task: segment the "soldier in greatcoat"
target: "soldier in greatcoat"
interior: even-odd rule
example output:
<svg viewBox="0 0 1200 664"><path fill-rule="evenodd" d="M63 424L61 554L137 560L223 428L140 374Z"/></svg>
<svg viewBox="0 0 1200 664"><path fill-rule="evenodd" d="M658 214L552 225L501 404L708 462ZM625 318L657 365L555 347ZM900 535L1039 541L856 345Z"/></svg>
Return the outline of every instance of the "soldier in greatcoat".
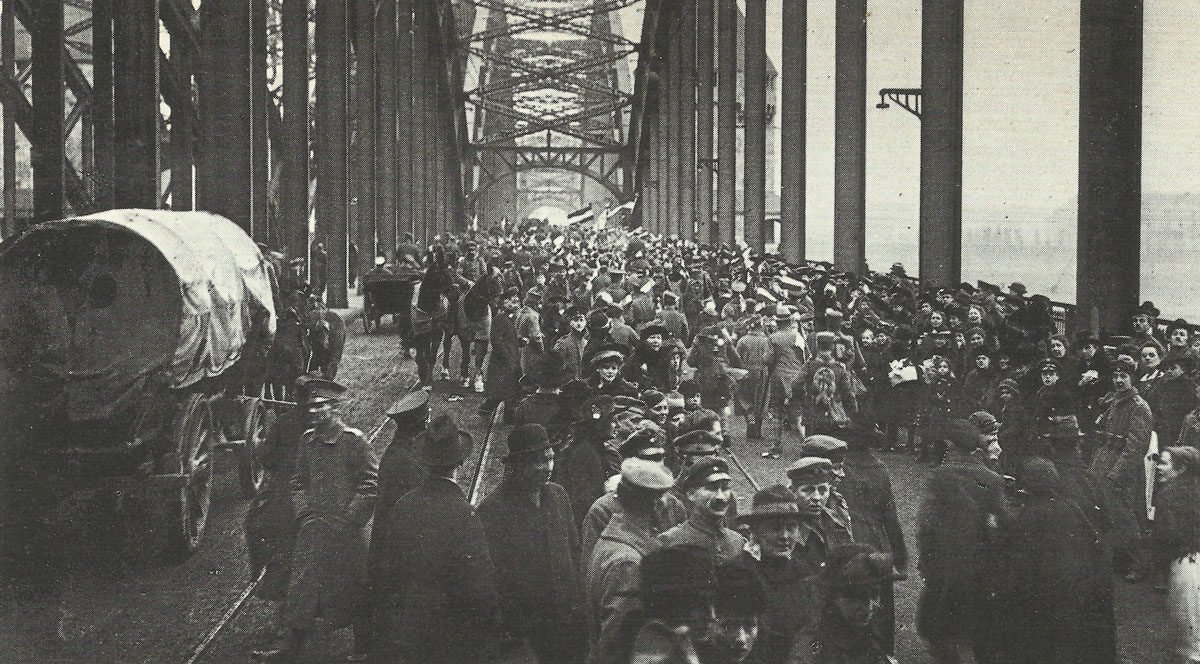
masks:
<svg viewBox="0 0 1200 664"><path fill-rule="evenodd" d="M375 652L378 663L466 664L485 660L489 647L496 642L498 617L495 572L482 523L454 478L457 469L472 451L471 443L448 414L441 414L417 438L418 460L429 474L423 483L396 501L376 530L379 563L371 606L376 633Z"/></svg>
<svg viewBox="0 0 1200 664"><path fill-rule="evenodd" d="M333 625L361 624L369 538L369 525L375 506L378 487L378 460L362 432L348 426L340 419L337 408L346 388L330 380L314 379L305 383L308 396L306 404L310 427L302 434L290 487L298 525L284 612L290 631L281 648L257 654L272 662L294 661L301 651L316 618L321 617ZM361 643L356 643L356 650L365 646Z"/></svg>

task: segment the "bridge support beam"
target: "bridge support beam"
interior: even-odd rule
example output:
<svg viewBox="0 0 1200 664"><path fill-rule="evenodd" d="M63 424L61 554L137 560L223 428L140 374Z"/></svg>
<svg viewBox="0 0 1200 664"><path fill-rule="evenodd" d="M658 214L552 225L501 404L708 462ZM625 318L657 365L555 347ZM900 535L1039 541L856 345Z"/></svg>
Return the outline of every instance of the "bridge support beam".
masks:
<svg viewBox="0 0 1200 664"><path fill-rule="evenodd" d="M696 15L694 5L683 9L676 47L678 53L680 77L678 91L680 120L678 125L680 145L679 156L680 199L680 238L694 240L696 236L696 209L695 205L696 187Z"/></svg>
<svg viewBox="0 0 1200 664"><path fill-rule="evenodd" d="M354 44L356 109L354 127L354 157L352 163L354 183L356 187L357 197L354 213L354 236L358 248L357 257L359 274L364 274L372 268L376 249L376 190L377 184L376 161L377 156L376 125L377 100L376 95L375 20L375 0L354 0Z"/></svg>
<svg viewBox="0 0 1200 664"><path fill-rule="evenodd" d="M744 233L746 245L761 253L765 249L766 140L766 0L746 0L744 36L745 82L743 91L745 116L744 161Z"/></svg>
<svg viewBox="0 0 1200 664"><path fill-rule="evenodd" d="M836 70L835 105L834 206L834 263L839 270L861 272L865 259L865 194L867 7L867 0L837 0L835 19L835 64Z"/></svg>
<svg viewBox="0 0 1200 664"><path fill-rule="evenodd" d="M34 224L61 218L65 212L65 175L64 168L65 148L63 138L65 123L64 92L64 79L65 59L63 2L37 2L34 17L37 29L31 30L32 104L36 130L29 138L33 181Z"/></svg>
<svg viewBox="0 0 1200 664"><path fill-rule="evenodd" d="M280 162L282 168L279 210L285 237L286 254L290 258L302 257L308 265L310 241L309 237L310 137L309 112L309 69L308 14L306 2L282 4L283 74L283 133Z"/></svg>
<svg viewBox="0 0 1200 664"><path fill-rule="evenodd" d="M781 169L780 230L779 252L785 260L797 263L804 261L806 253L806 88L807 0L784 0L782 7L782 56L780 125L782 149L779 156Z"/></svg>
<svg viewBox="0 0 1200 664"><path fill-rule="evenodd" d="M1141 1L1084 0L1081 5L1080 58L1079 182L1077 238L1077 328L1090 328L1094 319L1101 331L1110 334L1121 333L1139 300L1140 272L1142 122L1143 5Z"/></svg>
<svg viewBox="0 0 1200 664"><path fill-rule="evenodd" d="M680 75L679 50L676 46L678 40L672 40L668 43L665 55L667 62L663 102L666 109L666 122L664 126L667 194L666 199L666 234L678 236L682 225L680 218L680 192L681 186L679 177L680 145L679 127L680 123L680 94L679 89Z"/></svg>
<svg viewBox="0 0 1200 664"><path fill-rule="evenodd" d="M93 126L93 173L95 205L97 209L109 209L113 207L114 150L113 47L113 17L111 0L93 0L92 36L93 90L92 108ZM8 17L12 16L11 3L7 3L4 10ZM8 141L9 131L6 124L4 140ZM12 42L7 38L3 38L7 49ZM9 176L10 170L5 165L5 178ZM9 119L12 115L6 112L5 117Z"/></svg>
<svg viewBox="0 0 1200 664"><path fill-rule="evenodd" d="M716 234L713 212L714 104L713 86L714 76L714 58L715 0L697 0L696 11L696 152L699 163L696 172L696 186L695 205L699 241L703 243L715 242Z"/></svg>
<svg viewBox="0 0 1200 664"><path fill-rule="evenodd" d="M349 76L349 33L347 0L317 0L315 41L316 61L316 161L318 168L317 211L317 236L324 241L328 256L326 272L328 305L339 308L348 306L347 282L349 196L348 192L349 146L347 111L350 99Z"/></svg>
<svg viewBox="0 0 1200 664"><path fill-rule="evenodd" d="M737 28L739 12L737 0L718 0L718 27L717 50L718 54L717 169L717 224L718 230L715 240L732 248L736 243L736 231L737 139L736 111L738 103L738 79Z"/></svg>
<svg viewBox="0 0 1200 664"><path fill-rule="evenodd" d="M389 257L393 257L396 248L406 232L414 232L414 205L415 190L413 186L414 168L412 156L415 144L413 136L414 115L413 98L413 0L396 0L397 31L396 68L397 99L396 112L397 137L395 157L396 161L395 171L397 208L397 224L394 241L387 247Z"/></svg>
<svg viewBox="0 0 1200 664"><path fill-rule="evenodd" d="M952 287L961 282L963 132L964 0L924 0L922 11L922 73L920 183L920 234L919 273L923 283L930 286Z"/></svg>
<svg viewBox="0 0 1200 664"><path fill-rule="evenodd" d="M116 207L155 208L159 207L159 175L160 171L158 85L159 18L157 0L114 0L114 22L113 49L114 53L115 145L115 163L120 165L115 174L114 197Z"/></svg>
<svg viewBox="0 0 1200 664"><path fill-rule="evenodd" d="M206 0L200 8L201 38L200 103L203 141L197 190L199 208L227 217L249 234L253 234L252 156L253 155L249 27L250 23L250 3L243 0Z"/></svg>

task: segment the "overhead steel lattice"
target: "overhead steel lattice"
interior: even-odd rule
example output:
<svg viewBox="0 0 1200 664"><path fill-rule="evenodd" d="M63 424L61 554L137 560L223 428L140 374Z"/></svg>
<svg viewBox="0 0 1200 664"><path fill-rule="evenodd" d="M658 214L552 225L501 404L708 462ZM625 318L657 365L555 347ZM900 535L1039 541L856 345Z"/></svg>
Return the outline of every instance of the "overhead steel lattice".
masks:
<svg viewBox="0 0 1200 664"><path fill-rule="evenodd" d="M544 169L567 170L588 176L613 192L623 192L619 158L628 133L628 113L632 100L632 77L637 57L637 44L625 37L627 21L641 9L635 0L470 0L477 8L474 25L465 30L459 45L473 72L463 96L473 120L471 145L479 175L473 198L496 181L521 171Z"/></svg>

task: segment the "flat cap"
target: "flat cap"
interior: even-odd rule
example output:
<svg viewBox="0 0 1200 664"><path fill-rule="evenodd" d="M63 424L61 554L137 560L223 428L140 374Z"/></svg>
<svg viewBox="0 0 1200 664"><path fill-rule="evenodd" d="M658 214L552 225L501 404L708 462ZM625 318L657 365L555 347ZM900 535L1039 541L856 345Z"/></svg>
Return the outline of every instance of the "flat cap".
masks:
<svg viewBox="0 0 1200 664"><path fill-rule="evenodd" d="M716 456L707 456L698 460L682 472L675 485L684 491L715 481L732 479L729 473L729 468L726 461Z"/></svg>
<svg viewBox="0 0 1200 664"><path fill-rule="evenodd" d="M624 460L621 465L621 482L629 486L634 486L653 491L665 492L674 485L674 479L670 472L662 464L633 457Z"/></svg>
<svg viewBox="0 0 1200 664"><path fill-rule="evenodd" d="M801 445L800 451L801 457L818 457L828 459L832 461L840 461L844 458L847 448L847 442L832 436L823 434L817 434L806 437Z"/></svg>
<svg viewBox="0 0 1200 664"><path fill-rule="evenodd" d="M824 478L827 477L832 477L833 469L832 463L829 459L822 457L802 456L787 469L787 475L790 479L795 480L802 477L816 476Z"/></svg>

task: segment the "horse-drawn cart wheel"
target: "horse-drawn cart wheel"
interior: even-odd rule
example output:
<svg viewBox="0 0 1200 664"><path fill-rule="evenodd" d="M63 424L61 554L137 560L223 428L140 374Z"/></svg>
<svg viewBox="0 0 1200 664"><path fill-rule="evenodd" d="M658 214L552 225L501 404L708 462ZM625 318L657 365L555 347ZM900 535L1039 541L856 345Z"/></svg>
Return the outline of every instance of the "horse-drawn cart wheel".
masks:
<svg viewBox="0 0 1200 664"><path fill-rule="evenodd" d="M213 431L213 418L207 397L192 393L182 404L175 418L173 443L179 462L178 472L184 477L181 485L168 508L167 537L170 552L178 557L188 556L197 549L203 537L209 512L214 478L213 465L213 441L217 433Z"/></svg>
<svg viewBox="0 0 1200 664"><path fill-rule="evenodd" d="M261 488L266 475L260 459L261 447L266 432L274 420L274 413L264 405L262 401L256 398L252 398L245 401L242 432L244 436L244 443L235 448L238 467L239 484L244 498L249 499L254 497Z"/></svg>

